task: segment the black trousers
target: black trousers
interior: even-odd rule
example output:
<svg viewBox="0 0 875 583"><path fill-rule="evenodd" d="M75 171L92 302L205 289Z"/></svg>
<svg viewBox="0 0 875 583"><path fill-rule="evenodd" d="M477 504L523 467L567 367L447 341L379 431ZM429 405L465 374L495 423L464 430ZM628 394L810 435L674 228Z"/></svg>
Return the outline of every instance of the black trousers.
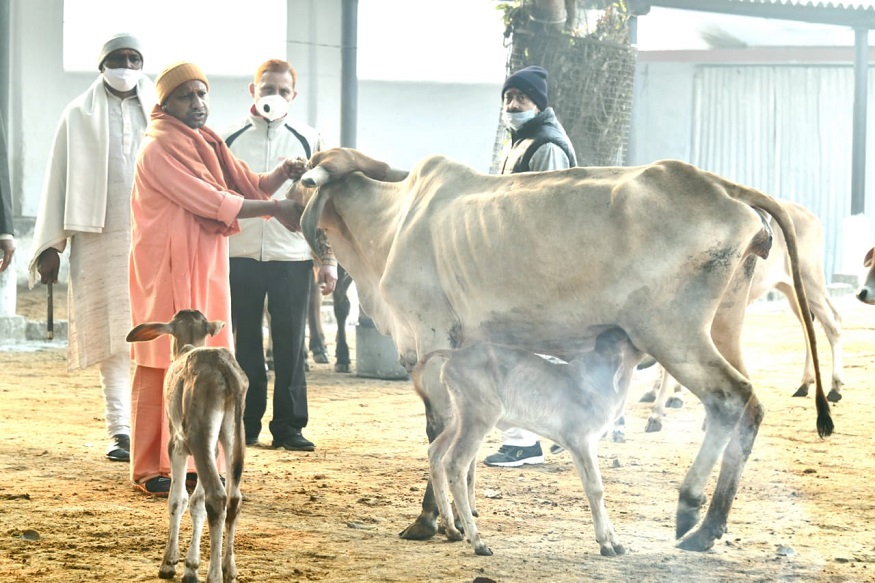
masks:
<svg viewBox="0 0 875 583"><path fill-rule="evenodd" d="M244 418L246 438L257 438L261 430L263 417L267 404L267 377L262 323L265 297L267 301L273 347L275 379L273 401L273 417L269 427L275 441L285 440L292 430L307 427L308 411L304 353L305 328L313 271L313 261L259 261L249 258L230 258L230 283L232 306L232 324L235 337L236 358L249 379Z"/></svg>

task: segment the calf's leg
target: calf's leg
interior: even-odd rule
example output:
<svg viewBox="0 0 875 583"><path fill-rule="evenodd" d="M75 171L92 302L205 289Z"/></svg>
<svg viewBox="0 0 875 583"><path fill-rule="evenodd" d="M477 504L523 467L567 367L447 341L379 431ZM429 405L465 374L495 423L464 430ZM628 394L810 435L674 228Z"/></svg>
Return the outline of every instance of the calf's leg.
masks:
<svg viewBox="0 0 875 583"><path fill-rule="evenodd" d="M185 487L185 479L187 459L188 455L181 443L172 436L168 445L168 451L171 463L171 470L172 480L168 500L168 506L170 530L161 565L159 569L159 577L163 579L174 579L176 572L175 568L179 558L179 534L182 516L185 512L188 505L189 497ZM195 566L195 578L196 579L197 566Z"/></svg>
<svg viewBox="0 0 875 583"><path fill-rule="evenodd" d="M568 449L582 482L591 510L595 532L601 555L606 556L615 556L625 554L625 549L621 543L607 514L604 499L604 487L598 466L597 451L598 434L586 437L580 444L569 444Z"/></svg>
<svg viewBox="0 0 875 583"><path fill-rule="evenodd" d="M447 539L451 541L462 541L462 535L455 526L455 520L449 496L449 489L445 457L452 441L456 438L457 428L455 424L451 424L439 435L432 442L429 447L428 452L431 482L433 488L435 501L439 511Z"/></svg>
<svg viewBox="0 0 875 583"><path fill-rule="evenodd" d="M491 423L484 422L486 414L474 421L471 416L467 416L461 424L464 429L456 434L456 438L451 445L444 460L448 484L457 510L465 532L466 537L474 549L475 555L490 556L494 553L482 540L473 517L472 494L469 488L468 471L488 431L493 427L498 416L493 414Z"/></svg>

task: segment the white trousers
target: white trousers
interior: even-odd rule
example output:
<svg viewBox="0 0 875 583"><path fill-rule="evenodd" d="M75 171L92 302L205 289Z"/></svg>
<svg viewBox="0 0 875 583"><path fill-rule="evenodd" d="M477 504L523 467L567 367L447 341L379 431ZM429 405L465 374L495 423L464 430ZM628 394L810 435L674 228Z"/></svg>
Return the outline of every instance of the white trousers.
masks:
<svg viewBox="0 0 875 583"><path fill-rule="evenodd" d="M538 435L527 430L519 428L509 428L501 432L502 445L517 447L527 447L534 446L538 441Z"/></svg>
<svg viewBox="0 0 875 583"><path fill-rule="evenodd" d="M114 354L98 363L100 380L104 398L105 410L105 419L108 435L111 437L119 434L130 435L131 395L130 369L131 365L130 354L127 350Z"/></svg>

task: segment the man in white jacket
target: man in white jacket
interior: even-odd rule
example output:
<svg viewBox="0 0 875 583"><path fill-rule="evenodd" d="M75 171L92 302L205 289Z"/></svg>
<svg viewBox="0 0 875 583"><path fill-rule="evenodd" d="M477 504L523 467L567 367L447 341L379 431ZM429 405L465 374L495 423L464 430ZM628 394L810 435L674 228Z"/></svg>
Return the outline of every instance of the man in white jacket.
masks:
<svg viewBox="0 0 875 583"><path fill-rule="evenodd" d="M47 166L34 235L34 247L29 266L30 288L37 280L44 284L58 282L60 255L69 245L68 328L67 370L98 365L105 403L105 421L110 440L105 455L111 461L129 462L131 401L130 392L130 348L125 338L132 324L127 278L129 249L131 240L130 205L134 170L141 141L156 99L154 83L142 74L143 60L140 42L128 33L111 37L103 46L97 60L100 75L85 92L68 104L60 119Z"/></svg>
<svg viewBox="0 0 875 583"><path fill-rule="evenodd" d="M257 444L267 403L267 382L262 327L265 298L268 306L275 372L272 419L270 425L273 448L297 451L312 451L316 446L301 434L309 421L305 367L304 337L310 291L313 280L314 256L302 234L290 232L275 219L239 219L241 231L230 237L230 282L236 357L249 379L244 418L246 444ZM288 157L309 158L323 147L319 133L313 128L289 118L287 114L289 106L296 96L296 72L288 62L274 59L265 62L257 70L249 89L254 102L247 117L223 136L231 151L255 172L265 172L275 167L277 159ZM316 257L320 264L319 281L324 285L322 294L332 293L337 279L336 262L327 241ZM279 188L274 197L283 198L287 188Z"/></svg>

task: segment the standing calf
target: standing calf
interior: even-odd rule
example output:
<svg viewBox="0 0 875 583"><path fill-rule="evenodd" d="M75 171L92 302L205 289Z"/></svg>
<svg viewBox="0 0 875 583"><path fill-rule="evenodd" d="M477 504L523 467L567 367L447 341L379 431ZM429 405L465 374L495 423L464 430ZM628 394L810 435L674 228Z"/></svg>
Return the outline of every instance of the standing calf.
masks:
<svg viewBox="0 0 875 583"><path fill-rule="evenodd" d="M437 350L425 355L412 372L414 383L428 410L430 403L421 386L423 372L433 355L445 358L440 374L450 394L453 410L450 422L431 444L429 454L432 486L448 539L463 540L455 525L448 490L452 495L466 534L477 555L491 555L492 551L480 539L473 517L474 459L485 437L493 427L513 426L528 429L561 445L570 452L583 484L592 512L596 537L602 556L625 554L606 512L603 487L597 461L597 442L622 412L633 373L642 356L620 329L610 329L599 336L594 350L567 364L555 364L522 349L479 343L457 350Z"/></svg>
<svg viewBox="0 0 875 583"><path fill-rule="evenodd" d="M158 577L169 579L175 577L175 566L179 559L179 532L181 517L189 503L185 485L186 466L189 454L193 457L198 476L197 485L191 497L192 539L185 563L184 582L196 582L200 558L200 540L206 510L210 532L210 561L207 582L235 581L237 575L233 548L235 528L241 505L240 481L244 464L245 441L242 419L248 380L231 352L224 348L204 347L206 335L214 336L224 327L224 321L210 321L198 310L180 310L169 323L146 323L136 326L127 336L127 342L149 341L165 334L171 334L172 363L166 374L164 386L164 399L170 434L168 448L171 465L171 487L169 497L170 533ZM227 470L227 489L222 483L216 463L219 442L223 448ZM228 530L223 556L223 525Z"/></svg>

